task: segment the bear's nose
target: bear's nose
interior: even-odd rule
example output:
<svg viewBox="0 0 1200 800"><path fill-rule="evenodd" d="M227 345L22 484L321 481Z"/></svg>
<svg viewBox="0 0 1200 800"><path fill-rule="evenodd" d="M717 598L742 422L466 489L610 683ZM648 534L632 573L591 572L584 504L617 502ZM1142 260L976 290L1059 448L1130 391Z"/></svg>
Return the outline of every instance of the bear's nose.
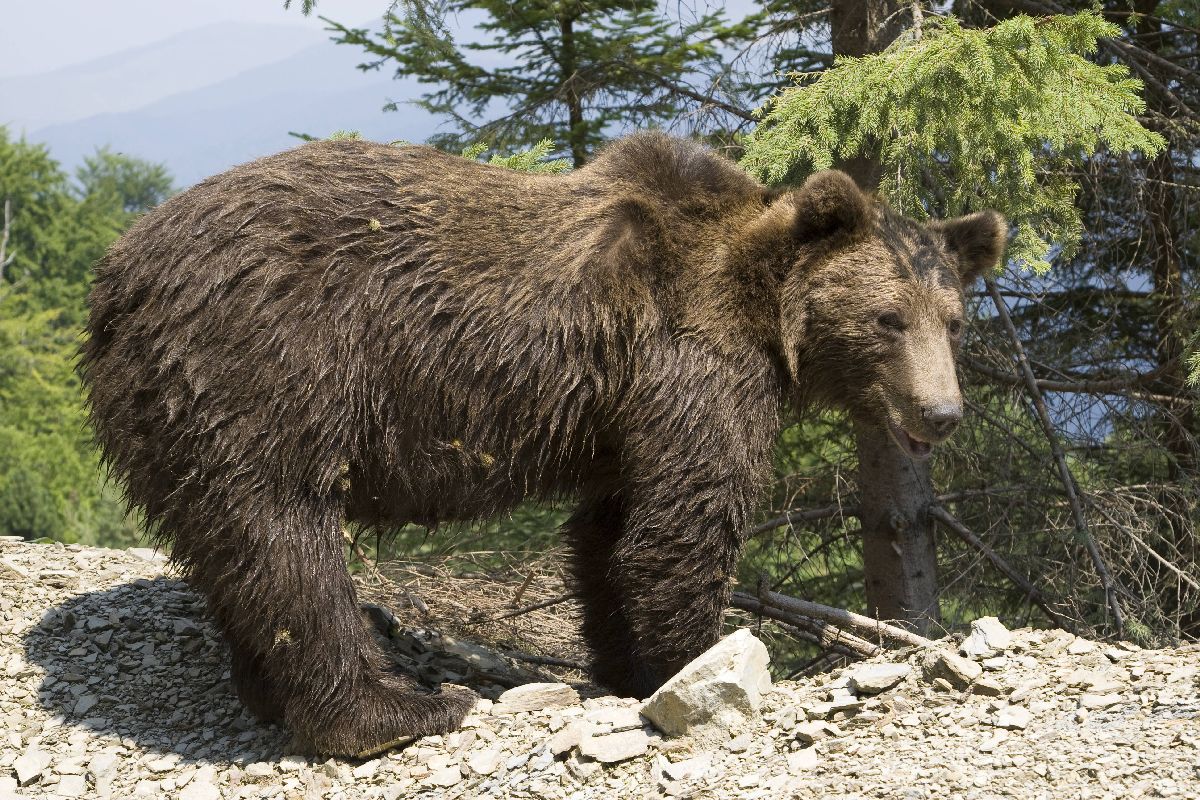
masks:
<svg viewBox="0 0 1200 800"><path fill-rule="evenodd" d="M946 402L927 405L922 408L922 419L929 432L941 439L948 437L955 430L962 418L962 409L960 404Z"/></svg>

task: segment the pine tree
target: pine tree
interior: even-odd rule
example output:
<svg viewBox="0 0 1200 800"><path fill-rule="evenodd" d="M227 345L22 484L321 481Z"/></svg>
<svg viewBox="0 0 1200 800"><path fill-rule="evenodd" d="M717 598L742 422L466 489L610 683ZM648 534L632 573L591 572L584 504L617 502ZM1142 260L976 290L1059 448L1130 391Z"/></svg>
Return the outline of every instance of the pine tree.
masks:
<svg viewBox="0 0 1200 800"><path fill-rule="evenodd" d="M1165 145L1162 137L1142 127L1135 116L1145 109L1140 85L1123 65L1099 66L1085 57L1095 53L1098 39L1117 35L1119 29L1092 13L1036 19L1021 14L987 29L968 29L952 18L930 19L919 33L911 30L879 54L839 59L831 69L782 92L768 104L761 125L746 140L745 166L767 182L780 182L866 154L880 165L879 191L899 210L919 218L955 215L982 208L999 209L1017 227L1008 258L1037 271L1049 269L1047 256L1054 247L1059 257L1071 257L1078 245L1082 226L1076 200L1080 187L1069 166L1105 147L1108 152L1155 154Z"/></svg>
<svg viewBox="0 0 1200 800"><path fill-rule="evenodd" d="M327 20L337 42L362 48L371 58L361 69L394 66L397 75L412 76L434 87L417 104L454 122L456 131L434 137L433 143L455 150L480 141L498 149L512 149L550 138L576 167L583 165L597 145L623 129L672 121L682 108L671 87L698 64L716 57L718 40L723 34L720 13L705 14L686 24L662 16L657 3L646 0L615 0L601 3L555 0L515 3L486 0L455 0L442 4L417 5L425 14L388 12L378 33ZM476 25L481 41L454 44L448 34L431 32L430 15L483 19Z"/></svg>

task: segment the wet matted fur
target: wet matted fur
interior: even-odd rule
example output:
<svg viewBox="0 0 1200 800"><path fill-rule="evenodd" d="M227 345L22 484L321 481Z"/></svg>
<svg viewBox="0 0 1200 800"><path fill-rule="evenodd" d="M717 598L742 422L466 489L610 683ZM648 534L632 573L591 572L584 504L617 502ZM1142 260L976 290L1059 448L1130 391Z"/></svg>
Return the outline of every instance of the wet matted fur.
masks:
<svg viewBox="0 0 1200 800"><path fill-rule="evenodd" d="M385 528L491 517L528 498L574 497L579 507L565 527L596 679L621 693L644 697L715 640L749 518L768 475L783 406L836 405L928 445L947 432L926 427L927 401L956 397L953 357L963 281L997 261L1005 232L999 216L987 213L927 226L904 220L866 197L840 172L819 173L794 193L770 193L731 163L688 141L648 132L613 143L591 165L564 176L523 174L417 147L338 141L313 143L227 171L176 196L142 218L98 263L81 368L103 456L209 605L232 650L234 683L247 705L263 719L281 719L319 751L343 755L370 751L398 738L456 728L475 698L463 688L429 691L394 673L362 623L341 548L343 519Z"/></svg>

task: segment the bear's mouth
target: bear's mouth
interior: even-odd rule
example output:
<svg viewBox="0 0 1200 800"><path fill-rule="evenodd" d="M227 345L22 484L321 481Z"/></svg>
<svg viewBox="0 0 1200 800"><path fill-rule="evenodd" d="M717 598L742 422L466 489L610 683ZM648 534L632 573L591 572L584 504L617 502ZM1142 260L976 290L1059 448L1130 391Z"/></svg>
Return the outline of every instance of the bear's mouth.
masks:
<svg viewBox="0 0 1200 800"><path fill-rule="evenodd" d="M908 433L903 427L889 421L888 430L893 439L904 453L915 460L924 460L929 458L932 453L933 445L926 441L917 438Z"/></svg>

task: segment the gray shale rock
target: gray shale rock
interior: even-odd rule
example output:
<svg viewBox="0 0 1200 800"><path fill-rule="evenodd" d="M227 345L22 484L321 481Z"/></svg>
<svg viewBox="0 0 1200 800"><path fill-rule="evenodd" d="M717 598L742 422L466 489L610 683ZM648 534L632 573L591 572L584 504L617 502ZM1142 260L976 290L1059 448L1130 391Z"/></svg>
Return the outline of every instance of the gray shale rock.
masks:
<svg viewBox="0 0 1200 800"><path fill-rule="evenodd" d="M993 722L996 727L1009 730L1024 730L1033 718L1031 712L1022 706L1006 706L997 712Z"/></svg>
<svg viewBox="0 0 1200 800"><path fill-rule="evenodd" d="M649 746L649 737L642 729L614 733L584 736L579 743L579 753L602 763L613 763L627 760L645 754Z"/></svg>
<svg viewBox="0 0 1200 800"><path fill-rule="evenodd" d="M771 686L766 647L747 629L740 629L723 639L685 667L658 690L643 707L640 713L668 736L697 735L703 738L729 739L729 732L741 729L757 716L763 695Z"/></svg>
<svg viewBox="0 0 1200 800"><path fill-rule="evenodd" d="M204 613L204 603L155 562L119 551L7 542L0 541L0 656L0 800L158 800L531 800L638 800L649 797L760 800L839 797L954 798L1161 798L1200 800L1199 644L1145 651L1127 644L1095 644L1058 631L1014 630L1004 651L953 661L958 644L945 641L928 651L890 653L878 660L908 662L916 673L874 697L862 665L779 684L763 695L757 716L742 731L716 728L718 739L663 738L642 725L636 701L602 695L578 703L568 689L519 689L492 714L490 700L479 701L461 732L429 737L367 763L334 759L324 763L296 755L285 728L260 724L246 714L228 683L228 657ZM949 678L924 676L926 657L932 670L969 683L969 691L955 690ZM39 577L69 572L78 576L68 588ZM485 687L493 696L514 683L495 682ZM712 701L724 713L727 695ZM476 668L455 657L456 669ZM726 688L745 693L732 678Z"/></svg>
<svg viewBox="0 0 1200 800"><path fill-rule="evenodd" d="M19 786L26 786L38 779L49 766L52 760L51 755L31 746L22 753L13 763L13 767Z"/></svg>
<svg viewBox="0 0 1200 800"><path fill-rule="evenodd" d="M922 667L927 680L932 681L937 678L941 678L948 682L953 688L961 690L966 688L982 674L982 667L977 663L943 650L934 650L925 654L922 660Z"/></svg>
<svg viewBox="0 0 1200 800"><path fill-rule="evenodd" d="M548 743L549 750L556 756L563 755L578 745L587 731L584 723L576 721L567 724L551 737Z"/></svg>

